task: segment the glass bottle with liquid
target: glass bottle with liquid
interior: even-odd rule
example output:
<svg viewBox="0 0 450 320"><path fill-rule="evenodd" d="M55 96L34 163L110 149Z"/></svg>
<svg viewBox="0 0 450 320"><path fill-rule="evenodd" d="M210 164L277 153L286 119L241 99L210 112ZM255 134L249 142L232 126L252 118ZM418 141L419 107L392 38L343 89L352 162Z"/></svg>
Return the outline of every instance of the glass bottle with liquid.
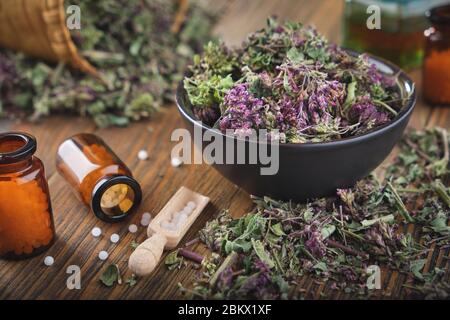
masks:
<svg viewBox="0 0 450 320"><path fill-rule="evenodd" d="M84 203L90 206L95 215L102 220L109 222L117 222L132 214L141 202L142 194L139 183L134 179L130 170L106 144L101 138L93 134L85 133L80 133L66 140L58 147L56 161L56 166L59 173L70 183Z"/></svg>
<svg viewBox="0 0 450 320"><path fill-rule="evenodd" d="M438 4L445 2L447 0L345 0L345 6L343 24L343 46L361 52L367 52L387 59L406 69L412 69L421 66L424 53L425 42L423 36L423 31L430 25L425 16L425 12L432 7ZM374 26L374 19L378 19L378 25Z"/></svg>
<svg viewBox="0 0 450 320"><path fill-rule="evenodd" d="M50 247L54 243L55 232L49 191L43 164L34 154L37 148L36 138L28 134L19 132L0 133L0 257L8 259L19 259L31 257L41 253Z"/></svg>

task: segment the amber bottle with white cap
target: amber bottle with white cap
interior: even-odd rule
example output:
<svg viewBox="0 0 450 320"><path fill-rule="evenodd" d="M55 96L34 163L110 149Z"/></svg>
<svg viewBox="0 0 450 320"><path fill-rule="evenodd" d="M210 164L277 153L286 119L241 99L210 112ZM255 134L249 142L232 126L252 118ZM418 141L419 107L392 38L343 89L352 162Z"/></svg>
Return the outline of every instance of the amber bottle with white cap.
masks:
<svg viewBox="0 0 450 320"><path fill-rule="evenodd" d="M135 211L141 201L142 195L141 189L139 183L134 179L130 170L106 144L101 138L93 134L85 133L80 133L66 140L58 147L56 161L56 166L58 171L75 189L83 202L91 207L95 215L102 220L109 222L115 222L123 219Z"/></svg>

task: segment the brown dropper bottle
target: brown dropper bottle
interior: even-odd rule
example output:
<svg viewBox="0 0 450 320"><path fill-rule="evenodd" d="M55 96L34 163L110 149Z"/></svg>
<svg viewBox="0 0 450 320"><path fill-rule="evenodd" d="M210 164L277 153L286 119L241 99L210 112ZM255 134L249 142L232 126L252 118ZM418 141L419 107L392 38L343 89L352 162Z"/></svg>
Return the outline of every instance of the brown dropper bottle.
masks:
<svg viewBox="0 0 450 320"><path fill-rule="evenodd" d="M142 194L140 186L133 177L131 172L127 167L118 157L106 144L101 138L95 135L86 133L80 133L66 140L58 147L56 161L56 166L58 171L75 189L83 202L91 207L95 215L102 220L109 222L116 222L123 219L133 212L141 202Z"/></svg>

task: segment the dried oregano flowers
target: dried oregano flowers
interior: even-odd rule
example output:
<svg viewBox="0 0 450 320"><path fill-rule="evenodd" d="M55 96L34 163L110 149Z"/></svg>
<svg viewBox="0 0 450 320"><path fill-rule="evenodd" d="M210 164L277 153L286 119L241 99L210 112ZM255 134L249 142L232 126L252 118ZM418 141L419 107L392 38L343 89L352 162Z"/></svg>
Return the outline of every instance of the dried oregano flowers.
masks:
<svg viewBox="0 0 450 320"><path fill-rule="evenodd" d="M370 63L366 55L353 56L336 45L331 44L313 28L290 22L282 24L270 18L266 28L250 35L240 48L231 49L222 44L209 43L205 46L203 55L195 57L190 76L184 78L184 86L196 116L202 121L223 131L230 129L237 135L245 136L252 129L279 129L281 142L297 143L329 141L359 134L386 123L393 119L401 109L406 98L400 89L395 75L389 76L378 71L375 65Z"/></svg>
<svg viewBox="0 0 450 320"><path fill-rule="evenodd" d="M178 32L171 31L177 11L178 1L156 0L66 0L65 5L79 5L81 10L81 30L72 30L71 35L82 55L96 67L103 75L103 82L69 68L62 64L57 66L40 61L6 49L0 49L0 115L4 117L21 117L31 115L33 119L43 115L60 112L79 114L92 117L98 126L125 125L131 121L150 116L164 102L172 99L175 86L182 78L182 73L193 54L200 51L204 42L211 39L210 32L215 19L213 15L196 1L189 1L190 6L184 23Z"/></svg>
<svg viewBox="0 0 450 320"><path fill-rule="evenodd" d="M442 250L450 248L450 228L448 224L450 205L449 132L439 127L424 132L414 131L407 133L399 146L400 152L382 179L374 174L358 182L353 188L337 190L336 197L318 199L302 204L278 201L268 198L254 198L255 209L238 219L232 219L227 210L223 212L200 232L200 238L210 249L220 254L223 263L209 264L193 287L181 288L194 297L228 299L260 299L309 298L299 284L302 276L310 276L319 284L325 284L328 291L341 290L355 297L367 297L378 291L368 289L367 284L369 266L376 266L399 271L409 277L404 287L408 296L432 298L450 298L448 270L437 265L432 268L426 268L427 257L434 248Z"/></svg>

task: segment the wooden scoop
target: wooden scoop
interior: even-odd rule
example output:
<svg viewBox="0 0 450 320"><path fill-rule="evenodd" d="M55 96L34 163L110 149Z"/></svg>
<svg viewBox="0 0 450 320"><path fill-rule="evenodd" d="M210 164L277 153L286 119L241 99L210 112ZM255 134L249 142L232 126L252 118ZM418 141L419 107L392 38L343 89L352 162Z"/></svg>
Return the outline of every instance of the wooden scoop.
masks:
<svg viewBox="0 0 450 320"><path fill-rule="evenodd" d="M162 209L148 227L147 234L149 238L137 247L131 255L129 259L129 267L137 276L145 276L151 273L160 261L163 251L176 248L181 240L211 199L207 197L192 191L185 187L181 187ZM181 216L189 203L195 205L185 219L179 219L175 221L175 213L179 212ZM170 223L178 223L173 225L173 229L169 229Z"/></svg>

